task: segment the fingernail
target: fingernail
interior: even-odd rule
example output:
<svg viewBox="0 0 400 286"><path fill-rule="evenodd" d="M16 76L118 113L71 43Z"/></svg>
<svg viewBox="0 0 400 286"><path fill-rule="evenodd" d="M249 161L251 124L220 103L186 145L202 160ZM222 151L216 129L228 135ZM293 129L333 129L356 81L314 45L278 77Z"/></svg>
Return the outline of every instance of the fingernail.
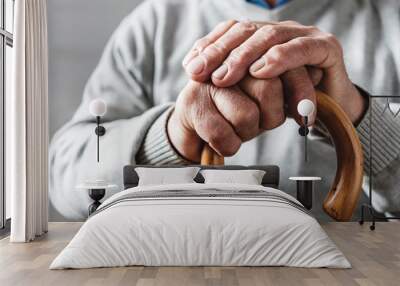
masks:
<svg viewBox="0 0 400 286"><path fill-rule="evenodd" d="M200 57L196 57L193 59L187 64L186 69L189 73L193 74L197 74L201 73L204 69L205 65L204 60Z"/></svg>
<svg viewBox="0 0 400 286"><path fill-rule="evenodd" d="M254 63L252 65L250 68L250 72L256 72L265 66L265 60L262 58L258 60Z"/></svg>
<svg viewBox="0 0 400 286"><path fill-rule="evenodd" d="M213 72L212 77L216 78L217 79L223 79L226 74L227 74L228 70L228 68L226 64L222 64L224 65L221 65L218 69Z"/></svg>

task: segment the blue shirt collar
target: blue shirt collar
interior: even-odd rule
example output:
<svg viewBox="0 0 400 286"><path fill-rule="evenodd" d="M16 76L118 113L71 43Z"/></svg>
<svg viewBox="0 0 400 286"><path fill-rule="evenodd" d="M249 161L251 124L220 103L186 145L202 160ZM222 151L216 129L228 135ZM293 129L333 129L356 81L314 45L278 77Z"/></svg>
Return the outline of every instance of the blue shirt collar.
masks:
<svg viewBox="0 0 400 286"><path fill-rule="evenodd" d="M271 7L266 1L262 0L245 0L248 2L257 5L266 9L273 9L283 5L290 1L291 0L277 0L275 7Z"/></svg>

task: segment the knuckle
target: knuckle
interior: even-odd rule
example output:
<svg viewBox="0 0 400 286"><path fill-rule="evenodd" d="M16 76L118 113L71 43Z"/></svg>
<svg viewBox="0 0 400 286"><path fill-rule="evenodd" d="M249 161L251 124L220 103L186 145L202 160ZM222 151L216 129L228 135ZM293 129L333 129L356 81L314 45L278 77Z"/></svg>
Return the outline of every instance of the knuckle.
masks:
<svg viewBox="0 0 400 286"><path fill-rule="evenodd" d="M213 88L214 87L209 84L199 82L195 81L190 81L190 82L184 89L180 94L178 98L177 105L179 102L179 105L184 107L185 109L189 109L193 106L198 106L202 105L209 100L209 96L211 93Z"/></svg>
<svg viewBox="0 0 400 286"><path fill-rule="evenodd" d="M228 52L228 50L226 46L223 42L219 41L212 43L211 45L207 47L207 51L208 49L212 50L212 54L227 54Z"/></svg>
<svg viewBox="0 0 400 286"><path fill-rule="evenodd" d="M238 69L246 65L246 58L245 58L243 53L238 50L234 49L229 55L227 62L230 67L234 69Z"/></svg>
<svg viewBox="0 0 400 286"><path fill-rule="evenodd" d="M215 128L216 131L211 134L210 134L208 142L214 147L224 156L231 156L235 154L238 150L240 147L241 142L239 140L235 140L231 138L230 133L229 135L225 128Z"/></svg>
<svg viewBox="0 0 400 286"><path fill-rule="evenodd" d="M325 38L316 38L318 39L313 39L313 44L315 44L318 49L324 51L328 53L328 51L332 50L336 51L337 49L335 44L329 40L328 40Z"/></svg>
<svg viewBox="0 0 400 286"><path fill-rule="evenodd" d="M266 25L262 26L259 30L260 32L264 34L264 35L269 34L270 31L274 29L274 26L270 25Z"/></svg>
<svg viewBox="0 0 400 286"><path fill-rule="evenodd" d="M293 20L286 20L288 21L284 21L283 23L289 25L302 25L298 22Z"/></svg>
<svg viewBox="0 0 400 286"><path fill-rule="evenodd" d="M321 49L325 50L329 49L332 45L330 42L323 39L317 38L311 38L311 40L310 40L312 43L313 44L319 49Z"/></svg>
<svg viewBox="0 0 400 286"><path fill-rule="evenodd" d="M201 39L198 39L194 42L193 47L195 49L200 45L203 39L204 38L199 38Z"/></svg>
<svg viewBox="0 0 400 286"><path fill-rule="evenodd" d="M275 128L281 125L285 120L284 101L283 86L281 80L279 78L266 81L264 92L258 96L258 101L262 111L261 118L261 129L267 130Z"/></svg>
<svg viewBox="0 0 400 286"><path fill-rule="evenodd" d="M336 43L338 42L336 36L334 34L330 33L325 33L325 37L327 41L331 42Z"/></svg>
<svg viewBox="0 0 400 286"><path fill-rule="evenodd" d="M326 33L325 37L326 41L329 45L333 49L341 54L343 53L343 50L340 42L335 35L330 33Z"/></svg>
<svg viewBox="0 0 400 286"><path fill-rule="evenodd" d="M220 24L227 25L231 25L231 26L237 23L238 23L238 21L233 19L229 19L229 20L224 21Z"/></svg>
<svg viewBox="0 0 400 286"><path fill-rule="evenodd" d="M299 38L295 40L297 40L299 44L300 50L303 55L303 57L307 58L311 57L313 53L313 49L312 47L316 45L317 46L319 46L319 42L311 38L306 39L302 38Z"/></svg>
<svg viewBox="0 0 400 286"><path fill-rule="evenodd" d="M283 111L279 117L278 116L277 124L275 128L280 126L284 124L286 120L286 116L284 112Z"/></svg>
<svg viewBox="0 0 400 286"><path fill-rule="evenodd" d="M252 22L246 21L244 22L239 22L235 24L235 28L240 32L245 33L253 32L257 29L256 24L255 26Z"/></svg>
<svg viewBox="0 0 400 286"><path fill-rule="evenodd" d="M285 114L282 112L278 112L274 114L272 114L271 119L264 123L263 129L268 130L270 130L278 127L285 123L286 119Z"/></svg>
<svg viewBox="0 0 400 286"><path fill-rule="evenodd" d="M235 127L235 129L239 135L243 140L248 140L252 138L256 135L258 131L259 121L260 115L257 107L255 106L249 106L249 107L240 112L237 113L233 122L232 123Z"/></svg>
<svg viewBox="0 0 400 286"><path fill-rule="evenodd" d="M211 132L208 139L209 143L216 147L217 147L221 144L218 144L224 140L224 139L223 135L219 132L218 131L216 132Z"/></svg>
<svg viewBox="0 0 400 286"><path fill-rule="evenodd" d="M207 46L209 41L207 37L202 37L204 38L201 38L195 41L193 48L196 51L200 52Z"/></svg>
<svg viewBox="0 0 400 286"><path fill-rule="evenodd" d="M259 29L262 35L263 41L266 43L271 43L279 42L279 40L284 32L279 28L279 26L266 25Z"/></svg>
<svg viewBox="0 0 400 286"><path fill-rule="evenodd" d="M246 45L241 45L243 46L240 46L231 51L230 55L229 56L228 61L231 61L233 65L238 65L240 66L245 64L252 56L252 49Z"/></svg>
<svg viewBox="0 0 400 286"><path fill-rule="evenodd" d="M280 111L274 111L276 112L270 111L270 113L264 119L262 123L262 129L266 130L270 130L276 128L280 126L285 122L286 118L285 114L284 114L283 110L278 110Z"/></svg>
<svg viewBox="0 0 400 286"><path fill-rule="evenodd" d="M246 45L242 45L230 52L227 62L233 67L236 68L240 68L249 64L249 60L253 58L253 54L254 52L252 48L250 46Z"/></svg>
<svg viewBox="0 0 400 286"><path fill-rule="evenodd" d="M241 131L252 130L254 126L258 126L259 117L259 113L257 109L257 107L253 106L250 108L243 109L243 111L239 111L237 114L233 123L238 131Z"/></svg>
<svg viewBox="0 0 400 286"><path fill-rule="evenodd" d="M281 63L286 58L287 54L286 49L285 49L281 46L274 46L270 51L269 63L272 64Z"/></svg>
<svg viewBox="0 0 400 286"><path fill-rule="evenodd" d="M241 144L236 142L232 142L228 143L224 142L224 144L222 144L223 148L222 146L220 150L221 155L226 156L224 157L229 157L234 155L239 149Z"/></svg>
<svg viewBox="0 0 400 286"><path fill-rule="evenodd" d="M235 155L239 148L239 147L235 146L237 145L231 144L228 144L224 145L220 150L220 154L225 157L229 157Z"/></svg>
<svg viewBox="0 0 400 286"><path fill-rule="evenodd" d="M231 22L234 20L225 20L227 21L222 21L217 24L214 29L215 30L223 29L224 28L230 25L232 25L235 23Z"/></svg>
<svg viewBox="0 0 400 286"><path fill-rule="evenodd" d="M305 26L306 29L311 33L319 33L320 31L318 27L311 25L309 26Z"/></svg>

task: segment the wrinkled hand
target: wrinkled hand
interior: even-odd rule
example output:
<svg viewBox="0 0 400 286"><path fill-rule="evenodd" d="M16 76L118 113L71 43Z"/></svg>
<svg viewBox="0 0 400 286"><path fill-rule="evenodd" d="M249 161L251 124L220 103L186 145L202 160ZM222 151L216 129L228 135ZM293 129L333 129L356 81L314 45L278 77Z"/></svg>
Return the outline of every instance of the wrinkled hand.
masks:
<svg viewBox="0 0 400 286"><path fill-rule="evenodd" d="M177 151L184 157L195 162L199 162L205 141L218 153L223 156L231 156L237 152L242 142L248 141L263 132L280 126L286 120L283 86L279 78L263 80L256 79L250 76L246 76L236 85L224 88L217 87L211 83L202 83L190 81L179 95L173 112L168 121L167 130L170 141Z"/></svg>
<svg viewBox="0 0 400 286"><path fill-rule="evenodd" d="M319 72L322 79L318 87L322 91L333 97L341 106L354 123L364 114L365 104L363 99L348 77L344 64L342 48L338 40L331 34L323 32L312 26L304 26L298 23L290 21L275 23L261 23L229 21L220 24L206 36L197 41L192 49L184 59L183 64L186 71L194 81L204 82L210 79L217 87L226 87L234 85L249 73L254 77L260 79L270 79L280 76L287 92L289 110L294 111L300 99L307 98L315 102L315 95L304 67L315 70L311 74Z"/></svg>

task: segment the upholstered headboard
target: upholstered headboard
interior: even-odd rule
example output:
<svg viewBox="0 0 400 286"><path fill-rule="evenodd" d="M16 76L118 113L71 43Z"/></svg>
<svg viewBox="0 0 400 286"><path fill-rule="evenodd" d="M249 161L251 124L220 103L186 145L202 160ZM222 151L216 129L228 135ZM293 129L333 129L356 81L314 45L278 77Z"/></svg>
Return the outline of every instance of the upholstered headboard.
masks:
<svg viewBox="0 0 400 286"><path fill-rule="evenodd" d="M210 169L233 170L240 170L255 169L267 171L262 180L262 185L275 188L279 188L279 179L280 175L279 167L275 165L255 165L251 166L229 165L223 165L219 166L198 166L204 169ZM169 168L186 167L184 166L169 165L163 166L135 165L128 165L124 167L123 171L124 189L132 188L138 185L139 177L134 169L137 167L158 167ZM203 183L204 179L200 173L196 176L195 181L199 183Z"/></svg>

